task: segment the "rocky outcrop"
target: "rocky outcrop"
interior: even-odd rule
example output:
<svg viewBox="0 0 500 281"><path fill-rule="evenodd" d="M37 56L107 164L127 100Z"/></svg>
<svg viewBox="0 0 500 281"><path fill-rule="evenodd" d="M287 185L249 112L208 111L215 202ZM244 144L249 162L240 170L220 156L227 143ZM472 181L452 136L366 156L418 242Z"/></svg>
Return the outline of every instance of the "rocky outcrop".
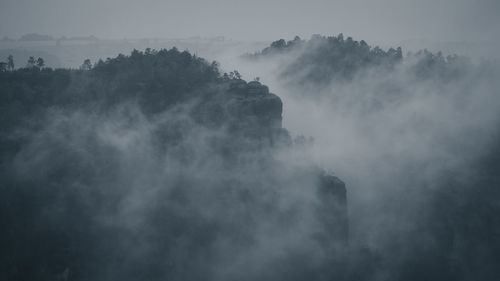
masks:
<svg viewBox="0 0 500 281"><path fill-rule="evenodd" d="M248 83L240 79L235 79L226 82L221 89L219 88L217 92L203 100L199 100L197 105L192 109L191 114L198 124L212 128L227 130L227 135L233 144L238 139L244 142L249 140L262 142L276 144L277 142L287 145L291 144L291 139L286 129L282 128L282 120L283 104L281 100L277 95L270 93L268 87L256 81L253 81ZM244 144L240 148L245 149Z"/></svg>
<svg viewBox="0 0 500 281"><path fill-rule="evenodd" d="M240 122L257 126L267 129L282 129L282 113L283 105L281 100L277 95L270 93L268 87L256 81L254 81L247 83L242 80L230 85L231 100L228 103L228 110L229 114L237 118Z"/></svg>
<svg viewBox="0 0 500 281"><path fill-rule="evenodd" d="M278 133L283 131L289 139L286 129L282 129L282 111L283 105L281 100L277 95L270 93L268 87L256 81L246 83L243 79L230 84L231 97L228 102L228 110L231 116L235 117L239 125L251 130L255 130L259 135L268 137L270 132ZM337 177L323 171L312 172L317 179L316 185L318 198L320 202L317 212L318 216L323 228L321 231L323 237L317 237L327 246L331 246L346 245L348 241L348 223L347 206L346 185Z"/></svg>
<svg viewBox="0 0 500 281"><path fill-rule="evenodd" d="M342 245L348 243L348 227L347 200L345 183L331 174L323 173L319 175L318 184L318 197L322 203L318 210L319 216L324 225L325 232L329 236L325 238L329 245L333 243Z"/></svg>

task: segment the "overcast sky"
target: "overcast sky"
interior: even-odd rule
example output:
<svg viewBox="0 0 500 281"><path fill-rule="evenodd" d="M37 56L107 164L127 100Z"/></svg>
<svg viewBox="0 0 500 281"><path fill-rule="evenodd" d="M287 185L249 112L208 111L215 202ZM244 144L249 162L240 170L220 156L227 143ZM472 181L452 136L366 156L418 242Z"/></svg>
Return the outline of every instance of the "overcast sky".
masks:
<svg viewBox="0 0 500 281"><path fill-rule="evenodd" d="M33 32L58 36L94 35L103 38L117 38L215 36L221 36L241 40L272 40L278 38L290 38L296 35L308 38L312 34L332 35L342 32L355 38L379 42L397 42L407 39L423 39L445 41L498 41L500 37L500 0L308 0L254 0L250 1L232 0L146 0L139 1L125 0L0 0L0 36L18 37L24 34Z"/></svg>

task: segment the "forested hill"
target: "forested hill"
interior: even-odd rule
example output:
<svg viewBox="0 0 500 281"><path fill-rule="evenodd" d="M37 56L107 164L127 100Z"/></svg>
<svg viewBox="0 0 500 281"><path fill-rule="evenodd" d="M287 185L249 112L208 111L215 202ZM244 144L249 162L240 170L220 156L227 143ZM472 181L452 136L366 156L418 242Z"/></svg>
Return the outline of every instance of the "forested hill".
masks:
<svg viewBox="0 0 500 281"><path fill-rule="evenodd" d="M166 110L174 106L196 98L208 99L213 97L218 93L224 92L243 95L248 90L257 96L268 94L267 87L257 82L246 83L237 72L221 75L216 62L210 63L187 52L179 52L176 48L169 50L139 52L135 49L130 56L119 55L115 58L97 62L93 68L87 64L88 69L80 70L41 68L34 66L0 73L0 86L2 90L0 101L2 106L16 105L31 109L49 106L80 106L91 103L100 105L104 107L114 106L123 102L133 100L140 104L145 113L151 114ZM271 93L269 97L275 98L277 105L279 99ZM280 107L272 109L280 111Z"/></svg>
<svg viewBox="0 0 500 281"><path fill-rule="evenodd" d="M352 79L357 71L371 67L377 66L390 67L402 60L402 48L392 49L385 51L378 47L370 47L364 40L356 41L349 37L345 40L342 33L341 35L328 37L317 35L312 36L310 40L305 41L296 36L294 40L286 42L283 38L274 42L268 47L252 55L245 57L256 59L283 54L297 53L296 61L292 62L290 66L284 71L284 75L306 75L303 78L311 82L320 82L332 76L344 79ZM298 73L305 68L307 69L307 73Z"/></svg>
<svg viewBox="0 0 500 281"><path fill-rule="evenodd" d="M246 83L236 71L221 75L217 65L176 49L155 51L147 49L99 62L94 66L87 62L78 70L44 68L40 65L0 73L0 219L3 231L0 235L0 280L290 280L299 276L321 276L319 269L330 262L332 250L345 244L347 231L346 193L344 184L333 176L322 173L311 161L304 157L281 124L283 103L279 97L269 92L268 87L256 81ZM323 258L314 262L296 262L306 256L308 261L319 256ZM279 254L269 253L270 242Z"/></svg>
<svg viewBox="0 0 500 281"><path fill-rule="evenodd" d="M1 116L0 123L4 131L17 126L22 122L32 122L43 117L47 110L66 110L85 109L97 112L105 112L128 103L133 103L139 106L142 113L148 117L175 109L186 114L197 123L210 128L240 129L259 130L263 132L269 129L281 130L281 122L282 104L280 98L269 92L268 87L256 81L248 83L242 79L237 71L221 74L216 62L210 63L187 52L181 52L174 48L170 50L146 50L145 52L133 51L130 56L119 55L115 58L97 62L93 68L89 65L84 69L77 70L30 67L0 73L0 87L2 91L0 98Z"/></svg>
<svg viewBox="0 0 500 281"><path fill-rule="evenodd" d="M286 64L281 71L281 77L286 78L298 85L305 83L324 85L334 82L352 81L352 79L368 74L369 75L393 72L395 67L406 61L413 66L409 71L418 79L436 77L446 79L454 78L459 72L470 65L467 58L451 55L445 56L441 53L434 53L424 50L404 57L402 48L400 47L384 50L377 46L371 46L363 40L357 41L350 37L344 38L343 33L336 36L326 36L314 35L307 41L296 37L288 42L283 39L272 42L270 46L259 52L243 56L252 61L258 61L262 59L270 59L284 55Z"/></svg>

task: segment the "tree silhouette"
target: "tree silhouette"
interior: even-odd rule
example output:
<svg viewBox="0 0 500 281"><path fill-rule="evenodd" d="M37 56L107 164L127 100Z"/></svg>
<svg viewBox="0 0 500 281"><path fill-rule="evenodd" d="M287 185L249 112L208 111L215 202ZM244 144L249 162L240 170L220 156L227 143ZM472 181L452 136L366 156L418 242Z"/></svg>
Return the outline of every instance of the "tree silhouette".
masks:
<svg viewBox="0 0 500 281"><path fill-rule="evenodd" d="M241 74L236 70L233 71L229 73L229 78L232 79L239 79L237 80L241 79Z"/></svg>
<svg viewBox="0 0 500 281"><path fill-rule="evenodd" d="M92 66L90 59L85 59L83 63L80 67L81 70L89 70L93 67Z"/></svg>
<svg viewBox="0 0 500 281"><path fill-rule="evenodd" d="M30 56L27 63L27 67L29 68L33 68L35 66L36 62L35 58L33 57L35 56Z"/></svg>
<svg viewBox="0 0 500 281"><path fill-rule="evenodd" d="M45 65L43 58L39 57L36 62L36 66L39 68L43 68Z"/></svg>
<svg viewBox="0 0 500 281"><path fill-rule="evenodd" d="M9 55L7 59L8 59L7 64L7 68L12 71L13 71L15 66L14 64L14 60L12 55Z"/></svg>
<svg viewBox="0 0 500 281"><path fill-rule="evenodd" d="M286 45L286 43L284 39L282 39L272 42L271 47L281 49L279 48L284 48Z"/></svg>

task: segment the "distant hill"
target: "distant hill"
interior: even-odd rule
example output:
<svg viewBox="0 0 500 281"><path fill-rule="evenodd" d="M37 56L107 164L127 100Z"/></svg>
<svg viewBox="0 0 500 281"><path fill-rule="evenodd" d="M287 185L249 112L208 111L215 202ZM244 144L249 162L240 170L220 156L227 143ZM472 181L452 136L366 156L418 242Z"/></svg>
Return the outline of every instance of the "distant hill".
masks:
<svg viewBox="0 0 500 281"><path fill-rule="evenodd" d="M29 33L31 34L26 34L20 37L19 40L20 41L51 41L55 39L51 36L47 35L43 35L35 33Z"/></svg>
<svg viewBox="0 0 500 281"><path fill-rule="evenodd" d="M328 85L333 82L349 82L356 78L360 78L364 75L378 73L382 75L393 72L394 68L406 61L414 66L409 70L419 79L434 77L448 79L460 75L461 71L470 66L468 58L453 55L443 56L441 52L433 53L423 50L405 57L403 55L401 47L393 48L386 50L368 45L364 40L357 41L348 36L345 40L343 34L336 36L325 36L315 35L309 40L303 40L298 37L288 42L283 39L275 41L261 51L253 54L249 54L242 56L251 61L258 61L262 59L269 59L279 56L284 56L286 64L280 73L281 77L296 85L313 84L319 87Z"/></svg>
<svg viewBox="0 0 500 281"><path fill-rule="evenodd" d="M248 59L257 59L281 54L294 52L296 57L282 74L287 75L306 80L310 82L324 82L325 80L338 79L352 79L357 72L372 67L384 67L388 68L402 60L402 48L392 49L385 51L377 47L371 47L363 40L358 42L349 37L346 40L341 33L340 35L327 37L318 35L313 36L310 40L306 41L302 40L298 37L291 41L287 42L283 39L273 42L270 46L255 54L246 56Z"/></svg>

